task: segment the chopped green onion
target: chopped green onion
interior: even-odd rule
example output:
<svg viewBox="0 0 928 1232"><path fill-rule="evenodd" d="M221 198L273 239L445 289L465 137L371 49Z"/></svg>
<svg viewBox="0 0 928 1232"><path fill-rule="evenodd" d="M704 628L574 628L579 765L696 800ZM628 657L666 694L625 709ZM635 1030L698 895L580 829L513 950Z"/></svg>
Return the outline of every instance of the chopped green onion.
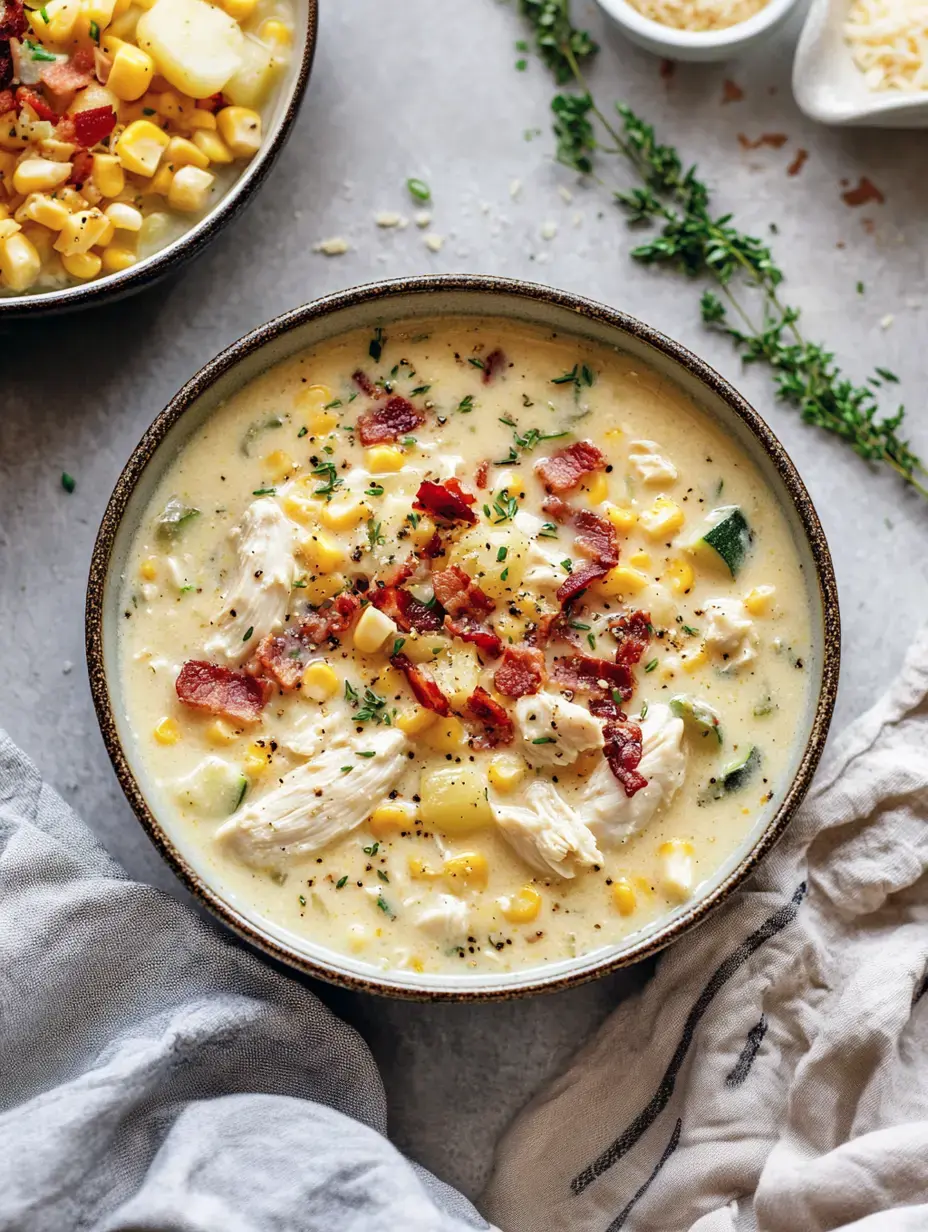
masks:
<svg viewBox="0 0 928 1232"><path fill-rule="evenodd" d="M406 182L407 189L412 197L419 201L426 202L431 201L431 192L429 186L421 179L414 177L409 177Z"/></svg>
<svg viewBox="0 0 928 1232"><path fill-rule="evenodd" d="M61 484L63 489L69 494L74 493L76 486L76 481L68 472L62 472L61 477Z"/></svg>

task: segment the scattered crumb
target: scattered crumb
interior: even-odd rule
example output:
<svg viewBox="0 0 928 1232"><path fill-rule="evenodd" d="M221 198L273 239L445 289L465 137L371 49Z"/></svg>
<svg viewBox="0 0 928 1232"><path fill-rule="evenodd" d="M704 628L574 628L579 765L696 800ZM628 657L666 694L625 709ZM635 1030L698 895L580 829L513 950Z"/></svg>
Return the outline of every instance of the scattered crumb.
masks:
<svg viewBox="0 0 928 1232"><path fill-rule="evenodd" d="M484 201L480 201L480 209L483 214L488 215L491 210L491 203Z"/></svg>
<svg viewBox="0 0 928 1232"><path fill-rule="evenodd" d="M408 225L408 220L402 215L396 212L388 211L381 211L375 215L375 222L378 227L385 228L403 228Z"/></svg>
<svg viewBox="0 0 928 1232"><path fill-rule="evenodd" d="M424 238L424 243L429 250L435 253L439 252L442 248L444 244L444 237L435 233L429 233Z"/></svg>
<svg viewBox="0 0 928 1232"><path fill-rule="evenodd" d="M509 189L509 195L514 200L520 195L522 187L522 182L518 179L513 179L510 184Z"/></svg>
<svg viewBox="0 0 928 1232"><path fill-rule="evenodd" d="M349 251L349 244L343 237L339 236L325 239L319 242L315 245L313 250L328 256L333 256L342 255Z"/></svg>
<svg viewBox="0 0 928 1232"><path fill-rule="evenodd" d="M790 176L795 176L799 174L808 159L808 151L803 148L799 148L794 158L787 168L787 174Z"/></svg>
<svg viewBox="0 0 928 1232"><path fill-rule="evenodd" d="M70 661L65 661L62 666L62 673L67 676L73 669L73 663Z"/></svg>
<svg viewBox="0 0 928 1232"><path fill-rule="evenodd" d="M884 195L868 177L861 176L857 186L849 189L841 194L843 200L848 206L857 207L871 202L882 204L885 200Z"/></svg>
<svg viewBox="0 0 928 1232"><path fill-rule="evenodd" d="M416 212L414 216L414 221L416 226L423 229L429 226L432 220L432 211L422 209Z"/></svg>
<svg viewBox="0 0 928 1232"><path fill-rule="evenodd" d="M835 248L842 250L846 248L846 244L844 240L840 240L836 242Z"/></svg>
<svg viewBox="0 0 928 1232"><path fill-rule="evenodd" d="M549 259L549 254L545 252L540 252L534 258L538 264L544 264L548 263Z"/></svg>
<svg viewBox="0 0 928 1232"><path fill-rule="evenodd" d="M558 192L564 202L570 204L573 200L573 193L564 185L558 185Z"/></svg>
<svg viewBox="0 0 928 1232"><path fill-rule="evenodd" d="M880 329L886 330L890 328L894 321L894 314L886 314L880 321Z"/></svg>
<svg viewBox="0 0 928 1232"><path fill-rule="evenodd" d="M766 146L776 149L782 148L788 142L788 135L781 133L763 133L757 138L752 140L742 133L738 133L737 138L739 143L745 150L751 150Z"/></svg>
<svg viewBox="0 0 928 1232"><path fill-rule="evenodd" d="M549 220L542 224L540 231L541 238L548 240L552 240L557 234L558 228L556 222Z"/></svg>
<svg viewBox="0 0 928 1232"><path fill-rule="evenodd" d="M870 235L874 234L876 229L876 224L874 219L867 217L860 220L865 232Z"/></svg>
<svg viewBox="0 0 928 1232"><path fill-rule="evenodd" d="M730 79L726 79L723 84L722 104L734 102L742 101L744 97L744 91L737 83Z"/></svg>
<svg viewBox="0 0 928 1232"><path fill-rule="evenodd" d="M583 221L583 216L581 212L577 211L573 213L571 220L572 225L576 228L581 226Z"/></svg>
<svg viewBox="0 0 928 1232"><path fill-rule="evenodd" d="M670 80L674 75L676 68L676 64L673 60L663 59L660 63L659 69L660 75L663 80Z"/></svg>

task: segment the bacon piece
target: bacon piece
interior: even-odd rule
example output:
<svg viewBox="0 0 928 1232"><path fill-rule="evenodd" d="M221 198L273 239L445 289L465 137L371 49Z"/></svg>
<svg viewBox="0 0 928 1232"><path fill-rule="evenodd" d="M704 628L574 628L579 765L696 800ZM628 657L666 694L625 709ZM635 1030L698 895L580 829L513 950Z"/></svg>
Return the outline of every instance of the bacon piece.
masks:
<svg viewBox="0 0 928 1232"><path fill-rule="evenodd" d="M386 587L395 587L400 586L414 575L419 567L419 563L414 556L410 556L405 562L393 565L378 581Z"/></svg>
<svg viewBox="0 0 928 1232"><path fill-rule="evenodd" d="M435 597L444 609L454 618L466 616L479 621L495 609L496 603L473 582L465 571L458 566L452 566L433 574L433 584Z"/></svg>
<svg viewBox="0 0 928 1232"><path fill-rule="evenodd" d="M491 657L498 657L502 650L502 643L500 638L493 630L478 622L473 621L469 616L465 615L456 621L450 616L446 616L444 622L445 626L451 635L465 642L474 644L482 651Z"/></svg>
<svg viewBox="0 0 928 1232"><path fill-rule="evenodd" d="M427 513L434 517L438 517L450 522L460 521L468 525L476 524L478 516L468 507L476 502L476 497L464 490L457 478L450 478L441 483L425 480L420 484L413 506L414 510Z"/></svg>
<svg viewBox="0 0 928 1232"><path fill-rule="evenodd" d="M58 61L44 65L39 74L39 78L51 100L59 112L65 109L71 102L78 91L87 87L92 81L91 73L87 69L78 67L75 63L76 56L67 61ZM91 115L101 108L94 108L87 112L81 112L77 115ZM113 123L115 126L115 112L113 112ZM112 112L112 107L105 110Z"/></svg>
<svg viewBox="0 0 928 1232"><path fill-rule="evenodd" d="M4 115L14 109L14 96L12 90L5 88L0 88L0 116ZM0 86L3 82L4 64L3 56L4 48L0 45Z"/></svg>
<svg viewBox="0 0 928 1232"><path fill-rule="evenodd" d="M191 660L184 663L175 683L176 693L181 702L193 709L243 722L252 722L258 719L266 702L266 684L246 672L233 670L204 661Z"/></svg>
<svg viewBox="0 0 928 1232"><path fill-rule="evenodd" d="M359 369L352 373L352 379L362 392L373 399L378 399L383 396L383 391L378 387L371 380L362 370Z"/></svg>
<svg viewBox="0 0 928 1232"><path fill-rule="evenodd" d="M535 468L546 488L550 492L559 493L573 489L587 475L599 470L605 469L608 463L606 457L592 441L584 440L575 443L536 463Z"/></svg>
<svg viewBox="0 0 928 1232"><path fill-rule="evenodd" d="M570 626L568 618L563 611L553 613L546 613L540 616L535 626L526 633L525 642L530 646L544 648L550 641L557 640L567 641L576 646L580 645L579 635Z"/></svg>
<svg viewBox="0 0 928 1232"><path fill-rule="evenodd" d="M76 129L75 123L73 117L67 115L60 118L56 124L55 135L55 139L62 142L70 144L77 144Z"/></svg>
<svg viewBox="0 0 928 1232"><path fill-rule="evenodd" d="M75 155L72 160L69 182L80 188L91 177L93 168L93 155L86 149L81 149Z"/></svg>
<svg viewBox="0 0 928 1232"><path fill-rule="evenodd" d="M359 612L361 604L360 598L353 592L347 591L335 597L330 607L324 607L311 612L305 617L299 629L299 636L314 645L319 645L333 637L338 637L348 629Z"/></svg>
<svg viewBox="0 0 928 1232"><path fill-rule="evenodd" d="M204 98L196 101L196 107L214 113L225 103L221 91Z"/></svg>
<svg viewBox="0 0 928 1232"><path fill-rule="evenodd" d="M297 632L288 631L279 635L267 635L258 646L254 657L247 669L251 675L271 677L284 691L292 691L299 685L307 662L315 646Z"/></svg>
<svg viewBox="0 0 928 1232"><path fill-rule="evenodd" d="M405 398L395 395L359 416L357 423L358 434L363 445L368 446L394 441L414 430L425 422L424 416Z"/></svg>
<svg viewBox="0 0 928 1232"><path fill-rule="evenodd" d="M504 353L501 349L496 348L483 360L482 381L485 385L490 383L498 371L504 367L507 361Z"/></svg>
<svg viewBox="0 0 928 1232"><path fill-rule="evenodd" d="M648 646L651 634L651 626L649 613L639 610L610 622L609 629L618 642L615 658L617 663L629 666L639 662Z"/></svg>
<svg viewBox="0 0 928 1232"><path fill-rule="evenodd" d="M622 717L620 719L606 722L603 729L604 739L604 755L615 778L622 784L627 797L632 797L638 791L647 785L648 780L643 777L637 769L643 754L641 728L636 724Z"/></svg>
<svg viewBox="0 0 928 1232"><path fill-rule="evenodd" d="M27 25L24 7L21 0L0 0L0 41L7 41L11 38L20 38L26 33Z"/></svg>
<svg viewBox="0 0 928 1232"><path fill-rule="evenodd" d="M593 583L605 575L609 570L610 566L591 561L572 572L558 588L556 592L556 596L563 606Z"/></svg>
<svg viewBox="0 0 928 1232"><path fill-rule="evenodd" d="M560 497L555 495L549 495L542 501L542 509L557 522L562 524L567 522L570 518L573 512L571 506L564 500Z"/></svg>
<svg viewBox="0 0 928 1232"><path fill-rule="evenodd" d="M95 62L95 55L94 50L85 48L77 50L72 53L70 63L75 70L90 73L92 73Z"/></svg>
<svg viewBox="0 0 928 1232"><path fill-rule="evenodd" d="M415 697L422 706L444 717L450 716L451 711L450 703L441 690L428 669L413 663L404 653L398 653L391 656L391 664L405 674Z"/></svg>
<svg viewBox="0 0 928 1232"><path fill-rule="evenodd" d="M424 559L433 560L445 554L445 549L437 529L430 539L420 551L419 555Z"/></svg>
<svg viewBox="0 0 928 1232"><path fill-rule="evenodd" d="M573 525L576 531L576 545L579 551L599 564L604 564L610 569L618 563L619 556L618 543L615 529L609 521L587 510L580 510L573 515Z"/></svg>
<svg viewBox="0 0 928 1232"><path fill-rule="evenodd" d="M483 460L478 465L475 472L475 486L480 490L485 490L487 486L489 463L487 460Z"/></svg>
<svg viewBox="0 0 928 1232"><path fill-rule="evenodd" d="M116 112L110 107L105 106L78 112L73 116L76 138L79 144L88 149L99 143L112 132L116 124Z"/></svg>
<svg viewBox="0 0 928 1232"><path fill-rule="evenodd" d="M514 732L512 721L504 707L479 685L465 703L464 712L465 717L484 726L484 732L472 739L472 744L475 749L490 749L511 744Z"/></svg>
<svg viewBox="0 0 928 1232"><path fill-rule="evenodd" d="M21 110L25 106L29 106L40 120L57 121L58 117L53 108L36 92L28 87L21 86L16 89L15 99L17 107Z"/></svg>
<svg viewBox="0 0 928 1232"><path fill-rule="evenodd" d="M552 673L554 681L564 687L579 691L585 691L608 696L616 689L624 700L628 700L634 692L634 680L631 670L627 665L580 654L555 658Z"/></svg>
<svg viewBox="0 0 928 1232"><path fill-rule="evenodd" d="M440 609L434 609L423 603L408 591L398 586L386 586L373 589L369 595L371 603L390 617L404 633L414 630L420 633L433 632L441 630L443 614Z"/></svg>
<svg viewBox="0 0 928 1232"><path fill-rule="evenodd" d="M494 681L497 691L505 696L516 698L537 693L546 680L546 668L544 655L541 650L527 646L517 646L505 648L502 662L495 672Z"/></svg>

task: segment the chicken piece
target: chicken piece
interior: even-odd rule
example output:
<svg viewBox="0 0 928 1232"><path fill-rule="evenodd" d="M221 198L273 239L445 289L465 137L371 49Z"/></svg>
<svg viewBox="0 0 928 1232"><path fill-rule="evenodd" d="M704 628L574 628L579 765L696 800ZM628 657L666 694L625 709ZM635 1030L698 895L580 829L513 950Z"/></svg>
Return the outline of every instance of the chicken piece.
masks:
<svg viewBox="0 0 928 1232"><path fill-rule="evenodd" d="M249 805L219 829L216 838L228 844L245 863L258 868L285 868L288 863L316 852L358 826L395 786L406 768L408 743L403 733L394 728L384 728L353 739L349 745L327 746L317 757L287 773L273 789ZM357 752L373 753L374 757L358 757Z"/></svg>
<svg viewBox="0 0 928 1232"><path fill-rule="evenodd" d="M565 554L562 546L559 552L555 540L539 536L544 524L541 519L525 511L520 511L514 519L514 524L526 536L529 545L525 557L525 566L520 589L537 594L552 596L566 577L565 572L561 564Z"/></svg>
<svg viewBox="0 0 928 1232"><path fill-rule="evenodd" d="M757 637L743 601L733 597L709 599L704 606L708 622L705 634L705 644L710 653L723 660L727 670L737 672L756 658Z"/></svg>
<svg viewBox="0 0 928 1232"><path fill-rule="evenodd" d="M668 804L683 783L686 767L686 754L683 742L684 724L682 719L673 717L668 705L652 704L641 724L643 754L637 770L647 781L646 785L629 798L605 761L599 765L587 781L577 807L586 819L595 838L605 846L617 845L646 826L658 812Z"/></svg>
<svg viewBox="0 0 928 1232"><path fill-rule="evenodd" d="M644 483L651 484L676 481L678 475L677 469L671 461L660 453L660 447L656 442L648 440L637 440L630 443L629 461Z"/></svg>
<svg viewBox="0 0 928 1232"><path fill-rule="evenodd" d="M451 894L440 893L430 896L425 902L415 918L416 925L441 942L451 945L460 943L468 937L471 910L466 902Z"/></svg>
<svg viewBox="0 0 928 1232"><path fill-rule="evenodd" d="M282 627L297 569L294 553L294 526L273 499L261 498L248 507L239 526L230 533L237 546L238 568L234 581L223 597L223 608L213 621L215 632L205 645L206 654L232 664L241 663L267 635Z"/></svg>
<svg viewBox="0 0 928 1232"><path fill-rule="evenodd" d="M524 755L534 765L571 765L585 750L602 748L604 744L602 725L586 708L555 693L541 690L538 694L521 697L515 705L515 713Z"/></svg>
<svg viewBox="0 0 928 1232"><path fill-rule="evenodd" d="M519 795L502 797L491 788L487 796L495 819L504 836L523 860L537 870L546 874L552 873L568 879L576 875L572 864L587 866L602 863L602 857L593 835L579 815L562 797L551 782L545 779L535 779Z"/></svg>

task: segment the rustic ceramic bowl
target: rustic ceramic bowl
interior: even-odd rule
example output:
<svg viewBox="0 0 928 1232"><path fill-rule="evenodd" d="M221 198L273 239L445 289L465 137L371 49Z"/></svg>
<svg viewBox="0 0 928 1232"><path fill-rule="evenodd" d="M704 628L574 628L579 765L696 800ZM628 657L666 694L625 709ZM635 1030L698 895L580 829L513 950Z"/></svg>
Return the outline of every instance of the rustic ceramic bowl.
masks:
<svg viewBox="0 0 928 1232"><path fill-rule="evenodd" d="M0 322L14 318L57 314L130 295L175 272L205 248L252 200L267 177L290 135L308 82L317 40L318 0L293 0L296 27L294 41L295 51L277 88L275 97L265 113L263 145L213 207L187 230L163 248L124 271L58 290L9 295L0 292Z"/></svg>
<svg viewBox="0 0 928 1232"><path fill-rule="evenodd" d="M823 749L836 694L839 660L838 599L830 554L812 502L788 455L760 416L723 378L685 348L622 312L549 287L493 277L438 275L384 282L336 293L280 316L227 348L184 386L146 432L120 476L104 516L93 554L87 597L87 651L92 692L104 740L123 789L150 838L187 887L229 927L272 957L332 982L376 992L423 999L489 999L566 988L653 954L701 921L743 881L780 836L804 796ZM133 537L158 482L186 442L219 404L261 371L299 351L349 330L439 314L497 315L585 337L640 358L671 379L740 444L781 502L802 563L812 615L811 689L807 713L796 716L797 741L786 778L738 851L682 906L617 945L539 968L503 974L435 975L386 970L304 940L261 917L222 886L167 813L159 817L157 795L128 722L118 663L117 639L123 572Z"/></svg>
<svg viewBox="0 0 928 1232"><path fill-rule="evenodd" d="M627 0L598 0L599 4L633 43L656 55L675 61L702 62L720 62L732 59L763 43L783 24L799 0L768 0L765 7L746 20L721 29L706 31L686 31L660 23L645 16Z"/></svg>

